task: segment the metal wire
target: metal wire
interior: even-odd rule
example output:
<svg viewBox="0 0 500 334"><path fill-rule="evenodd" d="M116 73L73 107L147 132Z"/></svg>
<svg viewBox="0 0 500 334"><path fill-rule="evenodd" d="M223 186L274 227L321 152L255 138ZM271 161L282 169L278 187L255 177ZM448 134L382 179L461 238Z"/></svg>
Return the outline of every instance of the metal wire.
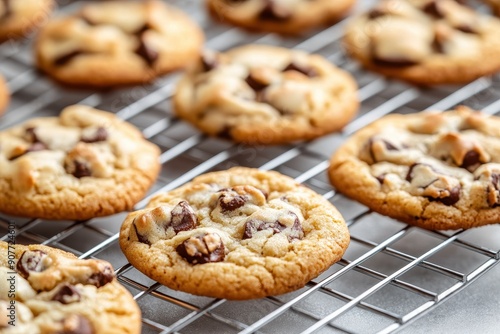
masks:
<svg viewBox="0 0 500 334"><path fill-rule="evenodd" d="M500 112L499 77L482 78L462 87L441 87L429 90L394 82L365 71L344 56L339 42L345 21L303 39L284 39L271 34L253 34L212 22L205 14L202 3L195 0L167 1L183 8L199 21L207 36L207 47L222 50L246 43L264 43L285 46L322 54L337 65L353 73L360 84L359 95L363 103L360 113L343 131L312 142L278 147L249 147L206 137L172 116L169 103L178 76L174 74L160 79L155 84L109 92L67 91L49 81L32 67L31 46L30 40L0 44L0 70L6 77L13 96L11 108L0 120L0 130L36 116L56 115L66 105L80 103L111 111L139 127L145 137L162 147L161 161L164 171L148 196L137 204L136 208L144 207L152 194L173 189L208 171L224 169L237 165L277 170L316 190L337 206L346 218L352 235L351 245L343 259L298 292L244 303L193 296L170 290L144 276L127 263L118 246L118 233L124 214L81 222L49 222L39 219L23 219L0 215L0 229L6 233L10 222L17 224L16 235L18 243L43 243L72 252L83 258L93 257L106 259L114 265L119 281L129 288L143 311L143 333L215 332L220 333L311 333L319 331L353 333L370 332L389 333L403 328L414 319L423 316L449 296L461 291L500 261L500 248L497 241L500 236L500 226L496 225L471 231L424 231L378 215L336 193L329 184L325 175L330 155L346 137L384 115L395 112L408 113L431 109L447 109L459 104L465 104L492 114ZM60 1L60 11L68 12L80 6L84 1ZM363 311L364 329L355 322L344 320L354 316ZM379 293L393 302L380 302ZM369 5L370 1L364 1L360 7Z"/></svg>

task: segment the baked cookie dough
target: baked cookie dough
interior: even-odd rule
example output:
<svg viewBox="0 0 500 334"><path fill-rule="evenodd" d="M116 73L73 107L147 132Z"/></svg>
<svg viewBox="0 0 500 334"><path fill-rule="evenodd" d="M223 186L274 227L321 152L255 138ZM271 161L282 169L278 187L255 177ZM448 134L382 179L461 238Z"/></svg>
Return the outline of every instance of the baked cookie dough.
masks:
<svg viewBox="0 0 500 334"><path fill-rule="evenodd" d="M111 114L85 106L76 105L65 108L58 117L34 118L22 124L0 132L0 212L14 215L52 219L83 220L112 214L125 210L130 210L145 194L148 189L154 182L160 169L158 158L160 153L158 147L144 139L140 131Z"/></svg>
<svg viewBox="0 0 500 334"><path fill-rule="evenodd" d="M413 225L428 229L446 230L451 229L464 229L500 222L500 118L483 114L465 107L459 107L455 110L442 112L427 112L405 115L389 115L364 128L347 140L332 158L329 170L329 176L332 183L339 191L380 213Z"/></svg>
<svg viewBox="0 0 500 334"><path fill-rule="evenodd" d="M147 208L129 214L122 226L120 234L120 245L129 262L147 276L173 289L204 296L241 300L281 294L301 288L310 280L317 276L341 258L349 243L349 232L341 215L326 199L288 177L277 173L241 167L237 167L226 171L208 173L177 189L154 197Z"/></svg>
<svg viewBox="0 0 500 334"><path fill-rule="evenodd" d="M54 0L2 0L0 3L0 43L8 39L19 39L29 34L37 29L47 21L52 11L54 4Z"/></svg>
<svg viewBox="0 0 500 334"><path fill-rule="evenodd" d="M1 117L4 113L8 105L10 99L9 95L9 91L6 83L3 77L0 74L0 115Z"/></svg>
<svg viewBox="0 0 500 334"><path fill-rule="evenodd" d="M41 31L36 44L36 56L38 67L60 82L81 86L92 86L101 87L149 82L159 75L184 67L198 58L204 39L202 31L188 16L179 10L156 0L135 2L125 1L96 2L86 5L75 14L49 22Z"/></svg>
<svg viewBox="0 0 500 334"><path fill-rule="evenodd" d="M204 52L197 65L191 68L178 84L173 100L175 113L209 135L222 137L249 144L279 144L312 139L340 129L354 116L358 109L357 86L350 74L334 66L321 56L278 47L261 45L247 45L222 53L208 51Z"/></svg>
<svg viewBox="0 0 500 334"><path fill-rule="evenodd" d="M401 79L418 84L425 85L465 83L500 70L500 19L481 14L453 0L383 0L370 11L352 20L348 25L344 39L344 44L348 52L367 68L387 76Z"/></svg>
<svg viewBox="0 0 500 334"><path fill-rule="evenodd" d="M257 31L274 32L287 35L299 35L309 31L314 28L318 28L324 26L334 23L347 14L347 13L355 3L355 0L317 0L313 1L307 0L206 0L209 11L215 19L251 30Z"/></svg>
<svg viewBox="0 0 500 334"><path fill-rule="evenodd" d="M50 247L39 245L14 245L0 242L0 332L6 334L22 333L29 334L46 334L50 333L73 334L96 334L100 333L119 334L139 334L141 330L141 313L136 303L128 291L117 282L111 264L101 260L79 260L72 254Z"/></svg>

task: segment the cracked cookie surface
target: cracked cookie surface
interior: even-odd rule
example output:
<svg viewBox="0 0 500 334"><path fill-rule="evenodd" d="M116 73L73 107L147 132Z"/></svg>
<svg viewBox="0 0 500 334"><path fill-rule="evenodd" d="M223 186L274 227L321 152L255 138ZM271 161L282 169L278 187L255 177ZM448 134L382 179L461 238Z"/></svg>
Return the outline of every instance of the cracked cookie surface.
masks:
<svg viewBox="0 0 500 334"><path fill-rule="evenodd" d="M0 242L0 333L7 334L21 333L38 334L58 333L77 334L96 334L100 333L119 334L139 334L141 330L141 314L138 306L128 291L117 282L112 267L108 262L100 260L79 260L72 254L50 247L39 245L9 245L5 242ZM9 311L14 306L15 312Z"/></svg>
<svg viewBox="0 0 500 334"><path fill-rule="evenodd" d="M190 69L178 84L173 101L175 113L209 135L222 137L249 144L279 144L312 139L340 129L354 116L358 108L357 86L350 74L334 66L321 56L284 48L261 45L248 45L222 53L208 51L204 52L197 65Z"/></svg>
<svg viewBox="0 0 500 334"><path fill-rule="evenodd" d="M332 158L329 170L329 176L332 183L340 192L368 206L372 210L399 220L428 229L464 229L489 224L494 224L500 222L500 118L484 114L465 107L458 107L454 110L442 112L436 111L405 115L389 115L364 128L347 140Z"/></svg>
<svg viewBox="0 0 500 334"><path fill-rule="evenodd" d="M52 20L41 31L36 44L36 56L38 67L58 81L75 85L101 87L141 83L152 81L155 77L184 67L198 58L204 39L202 31L188 16L179 10L156 0L140 2L116 1L94 3L86 5L75 14L65 17Z"/></svg>
<svg viewBox="0 0 500 334"><path fill-rule="evenodd" d="M0 74L0 115L1 117L4 113L8 105L10 99L9 92L7 85L3 77Z"/></svg>
<svg viewBox="0 0 500 334"><path fill-rule="evenodd" d="M331 24L344 16L354 4L356 0L339 0L335 1L325 0L317 0L313 1L307 0L206 0L210 12L214 18L222 22L228 22L232 24L252 30L274 32L285 34L302 34L312 29Z"/></svg>
<svg viewBox="0 0 500 334"><path fill-rule="evenodd" d="M54 4L54 0L2 0L0 3L0 42L10 39L19 39L29 34L46 22L52 11Z"/></svg>
<svg viewBox="0 0 500 334"><path fill-rule="evenodd" d="M65 108L59 117L36 118L0 132L0 211L8 214L49 219L83 220L131 209L135 203L141 199L155 180L160 170L158 147L144 139L141 132L132 125L121 120L112 114L85 106L76 105Z"/></svg>
<svg viewBox="0 0 500 334"><path fill-rule="evenodd" d="M466 83L482 76L494 73L500 69L500 20L494 17L478 13L454 0L384 0L368 12L352 20L347 27L344 42L348 52L366 67L387 76L401 79L418 84L427 85L454 83Z"/></svg>
<svg viewBox="0 0 500 334"><path fill-rule="evenodd" d="M147 208L129 214L122 226L120 234L120 245L129 262L149 277L173 289L210 297L244 300L289 292L300 288L340 259L349 243L349 233L342 217L333 205L321 196L282 174L241 167L237 167L226 171L208 173L177 189L154 197Z"/></svg>

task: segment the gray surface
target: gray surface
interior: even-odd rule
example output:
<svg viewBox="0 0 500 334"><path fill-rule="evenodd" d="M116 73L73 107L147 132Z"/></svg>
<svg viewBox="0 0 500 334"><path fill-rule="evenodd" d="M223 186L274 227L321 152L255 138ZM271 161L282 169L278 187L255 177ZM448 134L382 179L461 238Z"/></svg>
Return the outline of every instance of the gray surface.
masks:
<svg viewBox="0 0 500 334"><path fill-rule="evenodd" d="M451 297L438 307L423 317L410 324L405 329L400 331L400 333L422 334L445 333L467 333L496 334L500 333L500 317L499 313L500 305L500 266L497 265L478 280L472 283L469 287L458 294Z"/></svg>

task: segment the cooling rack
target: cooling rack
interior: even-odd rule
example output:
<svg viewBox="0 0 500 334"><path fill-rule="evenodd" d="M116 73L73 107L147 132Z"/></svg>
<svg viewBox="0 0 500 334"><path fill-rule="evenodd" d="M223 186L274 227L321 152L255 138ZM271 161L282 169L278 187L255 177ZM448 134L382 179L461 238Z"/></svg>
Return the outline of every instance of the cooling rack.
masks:
<svg viewBox="0 0 500 334"><path fill-rule="evenodd" d="M145 136L161 148L162 173L148 195L176 188L201 173L239 165L277 171L290 176L312 188L336 205L348 223L352 239L344 258L302 289L290 294L251 301L237 302L195 296L171 290L147 278L128 264L118 245L118 231L126 213L82 222L54 222L37 219L25 219L0 215L0 231L6 241L8 228L16 225L16 243L43 243L72 252L83 258L95 257L107 260L115 266L118 279L134 296L141 308L143 316L143 333L364 333L415 332L414 319L418 324L430 318L451 295L466 296L472 282L481 283L485 276L480 277L500 262L500 224L464 231L425 231L379 215L337 193L330 185L326 176L329 157L347 136L382 116L391 113L412 113L428 109L447 109L461 103L494 115L500 111L500 76L481 78L465 86L441 87L431 89L419 88L386 79L363 70L355 63L346 58L339 43L346 20L303 38L283 38L270 34L252 34L211 21L206 14L201 1L193 0L166 1L183 8L205 29L208 48L223 50L246 43L261 43L285 46L322 54L335 64L351 72L358 81L362 106L357 118L342 131L308 143L268 147L251 147L206 137L172 115L170 100L178 74L163 77L152 84L110 91L69 90L54 84L33 68L31 40L0 44L0 71L6 77L13 96L9 110L0 120L0 130L32 117L57 115L65 106L77 103L85 104L113 112L140 128ZM60 0L59 12L71 12L86 1ZM471 310L470 317L482 320L483 328L492 329L484 323L494 324L495 313L480 317ZM500 293L499 282L481 295ZM357 11L371 5L372 1L360 1ZM147 197L135 206L141 209L147 202Z"/></svg>

